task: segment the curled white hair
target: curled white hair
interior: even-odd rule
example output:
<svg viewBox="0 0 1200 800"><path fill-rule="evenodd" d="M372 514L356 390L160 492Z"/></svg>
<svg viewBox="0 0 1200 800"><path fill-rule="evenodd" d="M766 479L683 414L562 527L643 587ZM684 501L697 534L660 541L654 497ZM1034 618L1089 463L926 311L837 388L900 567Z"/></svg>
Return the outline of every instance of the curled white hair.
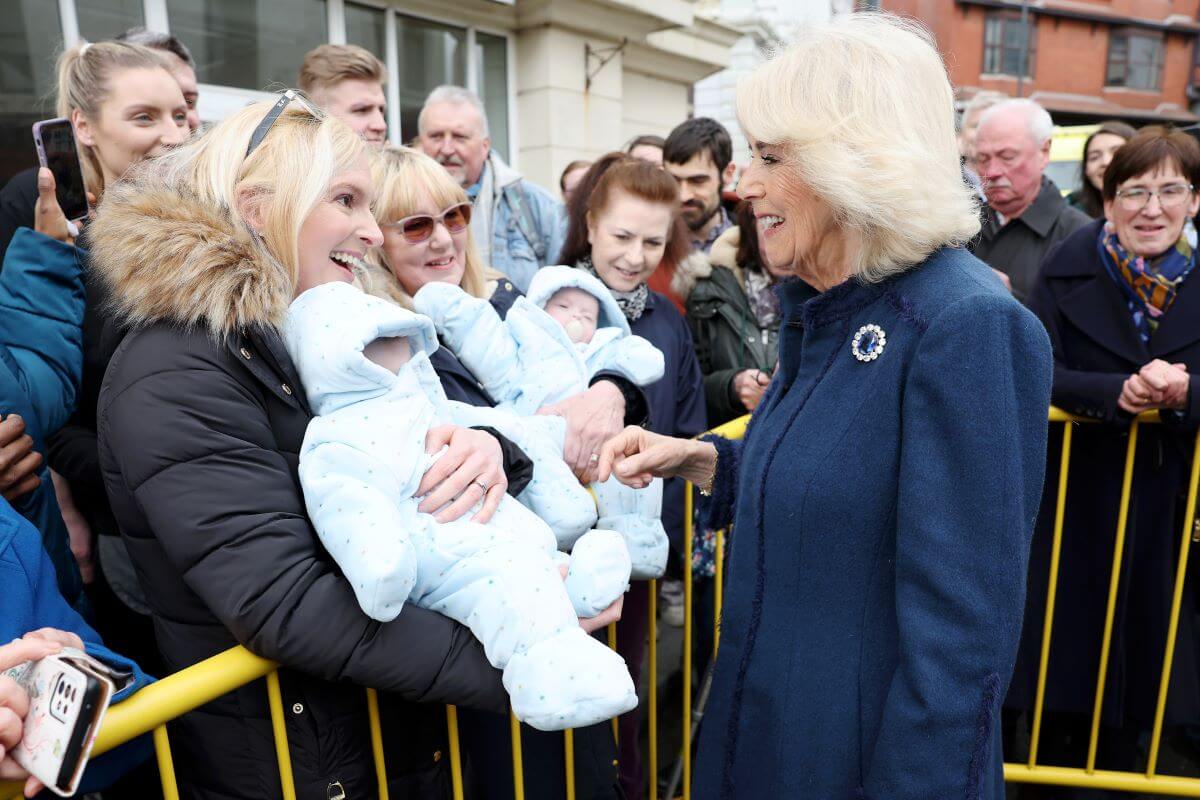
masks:
<svg viewBox="0 0 1200 800"><path fill-rule="evenodd" d="M802 29L793 45L743 79L737 93L737 114L748 141L784 147L794 175L829 205L838 226L862 243L853 271L863 281L878 281L920 263L939 247L963 245L979 230L977 202L961 173L956 137L953 94L946 71L928 32L917 24L889 14L854 13Z"/></svg>
<svg viewBox="0 0 1200 800"><path fill-rule="evenodd" d="M425 128L425 117L426 109L432 105L442 103L456 105L469 105L477 111L481 122L481 135L488 138L490 134L486 111L480 97L474 92L463 87L452 85L442 85L433 89L426 98L418 116L418 133L424 134Z"/></svg>
<svg viewBox="0 0 1200 800"><path fill-rule="evenodd" d="M1053 122L1051 116L1044 108L1034 101L1027 98L1015 98L1002 101L988 108L980 117L979 128L983 128L987 122L997 116L1007 114L1015 111L1023 116L1030 136L1035 145L1040 147L1051 138L1053 131Z"/></svg>

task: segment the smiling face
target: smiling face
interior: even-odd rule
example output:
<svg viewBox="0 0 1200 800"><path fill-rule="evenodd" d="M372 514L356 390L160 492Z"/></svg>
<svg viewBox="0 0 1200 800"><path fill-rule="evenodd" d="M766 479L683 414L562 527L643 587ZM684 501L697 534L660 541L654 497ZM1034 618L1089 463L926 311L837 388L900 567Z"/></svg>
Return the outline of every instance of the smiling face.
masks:
<svg viewBox="0 0 1200 800"><path fill-rule="evenodd" d="M648 202L616 188L606 208L594 218L588 213L588 240L591 245L593 266L602 280L610 289L621 292L633 291L652 274L662 260L672 219L672 208L666 204Z"/></svg>
<svg viewBox="0 0 1200 800"><path fill-rule="evenodd" d="M76 109L71 115L78 141L92 149L96 155L105 185L116 181L135 163L145 158L158 155L170 147L182 143L189 135L187 106L178 81L164 68L139 68L115 70L109 78L109 94L97 111L95 118L89 118Z"/></svg>
<svg viewBox="0 0 1200 800"><path fill-rule="evenodd" d="M1196 215L1200 199L1192 190L1179 205L1164 208L1160 196L1152 196L1141 209L1132 208L1119 196L1104 202L1105 216L1111 223L1122 246L1129 252L1141 257L1150 258L1160 255L1173 246L1180 238L1186 220ZM1158 191L1167 186L1187 186L1188 180L1173 163L1163 163L1157 169L1122 182L1117 188L1117 194L1133 189Z"/></svg>
<svg viewBox="0 0 1200 800"><path fill-rule="evenodd" d="M386 140L387 127L386 116L386 98L380 82L355 78L349 78L314 92L313 100L330 114L339 118L374 147L382 147Z"/></svg>
<svg viewBox="0 0 1200 800"><path fill-rule="evenodd" d="M1115 134L1107 133L1097 133L1091 139L1087 146L1085 157L1085 179L1096 189L1102 192L1104 172L1111 162L1114 155L1125 143L1126 139Z"/></svg>
<svg viewBox="0 0 1200 800"><path fill-rule="evenodd" d="M767 269L774 275L794 274L821 291L841 281L837 278L830 279L820 271L822 261L832 263L828 247L835 243L837 229L831 208L806 185L793 176L784 147L759 142L751 148L751 163L743 173L738 189L742 198L751 201L754 215L758 221L760 254Z"/></svg>
<svg viewBox="0 0 1200 800"><path fill-rule="evenodd" d="M485 160L490 148L490 138L483 134L483 122L478 111L468 103L437 102L424 107L420 117L419 145L425 153L436 160L466 189L480 180Z"/></svg>
<svg viewBox="0 0 1200 800"><path fill-rule="evenodd" d="M466 252L470 234L469 226L453 234L441 220L434 224L432 236L421 242L414 243L406 239L400 228L390 225L384 227L383 251L389 267L406 293L413 296L426 283L438 281L456 285L461 285L466 265ZM436 206L429 192L422 189L415 207L402 216L428 215L437 217L445 210Z"/></svg>
<svg viewBox="0 0 1200 800"><path fill-rule="evenodd" d="M569 287L558 290L552 295L543 309L564 328L573 342L590 343L598 326L600 306L597 298L579 288Z"/></svg>
<svg viewBox="0 0 1200 800"><path fill-rule="evenodd" d="M353 267L360 266L369 248L381 244L383 237L371 211L374 189L368 162L363 158L351 168L338 173L331 182L329 189L301 224L298 242L299 260L298 295L313 287L336 281L351 283L354 279Z"/></svg>

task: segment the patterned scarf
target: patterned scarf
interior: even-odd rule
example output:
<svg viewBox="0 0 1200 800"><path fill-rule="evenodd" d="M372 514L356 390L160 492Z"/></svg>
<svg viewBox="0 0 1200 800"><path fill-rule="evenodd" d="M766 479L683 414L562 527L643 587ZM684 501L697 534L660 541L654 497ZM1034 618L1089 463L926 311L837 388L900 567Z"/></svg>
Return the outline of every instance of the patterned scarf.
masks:
<svg viewBox="0 0 1200 800"><path fill-rule="evenodd" d="M760 328L767 329L773 328L780 315L780 300L775 290L777 281L764 270L745 269L744 273L747 297Z"/></svg>
<svg viewBox="0 0 1200 800"><path fill-rule="evenodd" d="M637 321L643 314L648 296L648 288L646 282L641 282L632 292L620 292L604 285L609 289L621 310L630 323ZM604 283L601 277L592 264L590 253L577 262L576 267L584 270Z"/></svg>
<svg viewBox="0 0 1200 800"><path fill-rule="evenodd" d="M1111 223L1107 223L1101 231L1097 244L1101 260L1106 270L1125 296L1135 325L1143 341L1147 343L1174 301L1180 286L1195 266L1195 254L1185 229L1176 245L1151 261L1127 252L1121 244Z"/></svg>

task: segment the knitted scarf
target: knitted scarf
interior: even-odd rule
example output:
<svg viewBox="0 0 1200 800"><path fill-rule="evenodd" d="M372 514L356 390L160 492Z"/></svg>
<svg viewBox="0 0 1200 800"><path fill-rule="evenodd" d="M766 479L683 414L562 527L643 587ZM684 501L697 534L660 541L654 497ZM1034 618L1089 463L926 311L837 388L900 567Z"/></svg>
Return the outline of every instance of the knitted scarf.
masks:
<svg viewBox="0 0 1200 800"><path fill-rule="evenodd" d="M1129 253L1121 244L1111 223L1106 223L1100 233L1097 244L1101 260L1106 270L1125 296L1134 323L1143 341L1148 341L1173 303L1180 287L1195 266L1195 253L1184 231L1174 246L1158 257L1149 259Z"/></svg>
<svg viewBox="0 0 1200 800"><path fill-rule="evenodd" d="M630 323L637 321L643 315L649 292L646 282L641 282L630 292L621 292L608 287L621 310ZM583 257L577 262L576 267L584 270L604 283L602 278L594 267L590 254Z"/></svg>

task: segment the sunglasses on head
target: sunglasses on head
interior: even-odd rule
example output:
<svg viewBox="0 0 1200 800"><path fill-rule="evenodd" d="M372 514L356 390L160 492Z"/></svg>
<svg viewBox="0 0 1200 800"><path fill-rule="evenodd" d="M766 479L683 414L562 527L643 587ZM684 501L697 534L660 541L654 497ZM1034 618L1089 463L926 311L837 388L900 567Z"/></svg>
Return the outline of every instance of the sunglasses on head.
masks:
<svg viewBox="0 0 1200 800"><path fill-rule="evenodd" d="M294 101L299 102L310 115L320 119L320 114L313 105L296 90L288 89L281 93L279 99L269 110L252 134L246 152L247 157L262 143L270 129L282 114L286 107Z"/></svg>
<svg viewBox="0 0 1200 800"><path fill-rule="evenodd" d="M470 225L472 206L468 203L458 203L447 208L437 215L420 214L409 216L386 226L398 229L409 243L416 244L428 240L433 234L439 222L452 234L460 233Z"/></svg>

